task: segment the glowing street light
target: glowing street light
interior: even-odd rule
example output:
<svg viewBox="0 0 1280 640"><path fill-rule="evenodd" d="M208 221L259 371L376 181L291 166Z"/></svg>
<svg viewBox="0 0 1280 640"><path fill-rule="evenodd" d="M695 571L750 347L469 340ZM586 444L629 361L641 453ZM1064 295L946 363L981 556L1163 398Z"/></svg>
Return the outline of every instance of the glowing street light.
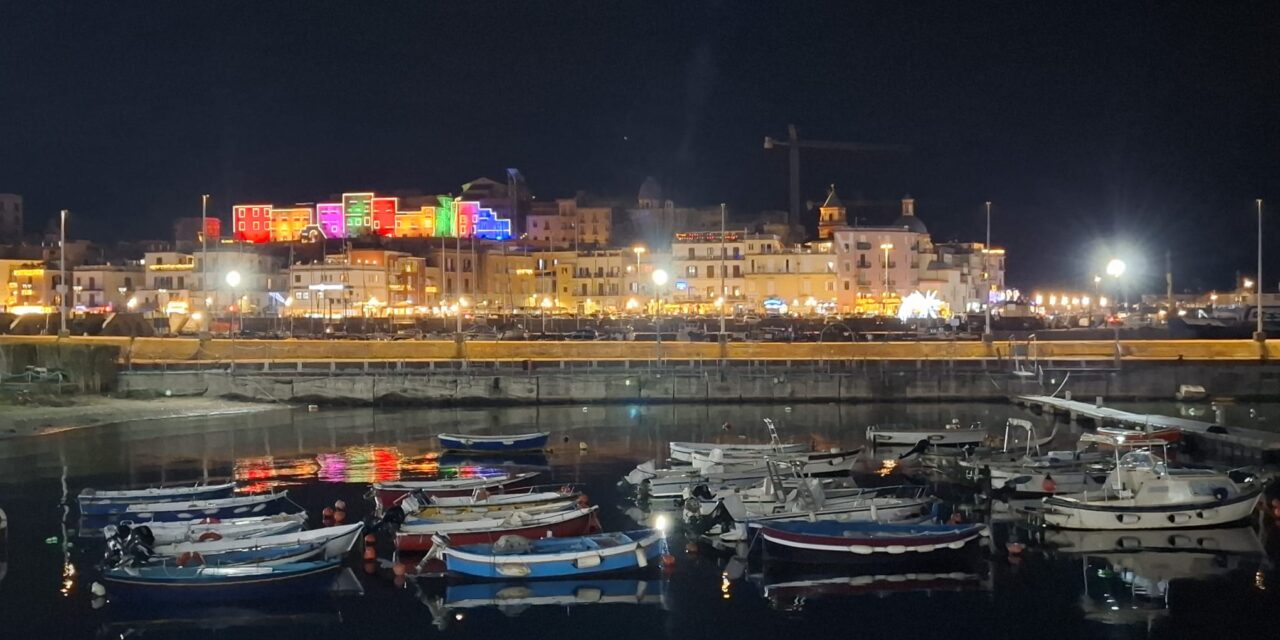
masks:
<svg viewBox="0 0 1280 640"><path fill-rule="evenodd" d="M225 281L228 286L234 289L240 285L242 280L241 274L235 270L231 270L225 276Z"/></svg>
<svg viewBox="0 0 1280 640"><path fill-rule="evenodd" d="M1107 275L1115 278L1119 278L1123 275L1126 269L1126 265L1124 261L1117 258L1113 258L1106 264L1105 271Z"/></svg>
<svg viewBox="0 0 1280 640"><path fill-rule="evenodd" d="M669 279L668 273L662 269L656 269L652 274L652 280L655 285L656 315L655 316L656 338L656 353L658 362L661 363L661 347L662 339L661 316L661 287L667 283Z"/></svg>

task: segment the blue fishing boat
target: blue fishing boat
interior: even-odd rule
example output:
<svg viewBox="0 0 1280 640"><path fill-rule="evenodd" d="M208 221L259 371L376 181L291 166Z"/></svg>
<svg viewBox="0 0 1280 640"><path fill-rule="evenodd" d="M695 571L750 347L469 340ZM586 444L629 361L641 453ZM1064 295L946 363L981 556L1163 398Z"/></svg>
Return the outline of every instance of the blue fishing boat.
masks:
<svg viewBox="0 0 1280 640"><path fill-rule="evenodd" d="M626 532L614 532L567 538L547 538L532 540L517 536L503 536L493 543L449 546L447 538L438 535L431 554L443 558L448 572L472 577L496 579L561 577L640 569L649 566L665 549L665 536L660 530L646 529Z"/></svg>
<svg viewBox="0 0 1280 640"><path fill-rule="evenodd" d="M941 525L924 523L908 524L885 524L872 522L806 521L769 522L762 526L760 535L776 549L794 552L814 552L826 555L839 554L846 556L874 556L882 558L907 554L911 555L961 549L968 543L986 534L986 526L978 524Z"/></svg>
<svg viewBox="0 0 1280 640"><path fill-rule="evenodd" d="M155 558L144 566L159 566L164 565L180 567L191 566L224 567L254 565L270 566L296 563L314 559L324 554L325 546L322 542L310 542L296 545L237 549L201 554L197 552L184 552L177 556L163 556Z"/></svg>
<svg viewBox="0 0 1280 640"><path fill-rule="evenodd" d="M258 565L222 567L210 566L181 567L167 566L124 567L105 570L101 578L106 587L108 597L113 600L155 603L164 602L223 602L286 598L310 595L327 591L342 563L340 559L291 563L271 566Z"/></svg>
<svg viewBox="0 0 1280 640"><path fill-rule="evenodd" d="M441 434L437 436L443 450L450 451L484 452L488 453L503 452L538 451L545 449L550 435L547 431L535 433L491 436L452 434Z"/></svg>
<svg viewBox="0 0 1280 640"><path fill-rule="evenodd" d="M212 518L227 519L250 516L263 516L302 511L287 496L287 490L283 492L209 500L131 504L123 505L123 510L104 516L94 516L98 518L129 520L142 525L150 521L167 522L179 522L203 520Z"/></svg>
<svg viewBox="0 0 1280 640"><path fill-rule="evenodd" d="M214 485L201 485L177 487L164 487L130 490L99 490L87 488L78 493L77 500L81 514L85 516L103 516L123 513L130 504L145 504L182 501L186 502L227 498L231 497L236 486L234 482Z"/></svg>

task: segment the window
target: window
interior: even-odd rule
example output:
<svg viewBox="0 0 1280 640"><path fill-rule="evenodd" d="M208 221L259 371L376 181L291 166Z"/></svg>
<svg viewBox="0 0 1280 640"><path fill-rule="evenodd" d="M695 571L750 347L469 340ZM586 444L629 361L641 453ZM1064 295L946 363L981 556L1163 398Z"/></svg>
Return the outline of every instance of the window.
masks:
<svg viewBox="0 0 1280 640"><path fill-rule="evenodd" d="M734 258L736 259L741 257L741 248L738 246L734 246L733 249L732 253Z"/></svg>
<svg viewBox="0 0 1280 640"><path fill-rule="evenodd" d="M301 282L301 274L295 274L294 277L294 283L296 284L300 284Z"/></svg>
<svg viewBox="0 0 1280 640"><path fill-rule="evenodd" d="M246 230L246 224L244 221L240 221L236 224L238 224L238 228L237 230L242 232Z"/></svg>
<svg viewBox="0 0 1280 640"><path fill-rule="evenodd" d="M848 280L844 280L846 281L843 281L843 288L846 292L850 290L850 283Z"/></svg>
<svg viewBox="0 0 1280 640"><path fill-rule="evenodd" d="M706 266L706 277L711 278L715 277L714 266Z"/></svg>
<svg viewBox="0 0 1280 640"><path fill-rule="evenodd" d="M695 258L695 250L693 247L689 247L691 248L688 248L688 258L692 259Z"/></svg>
<svg viewBox="0 0 1280 640"><path fill-rule="evenodd" d="M733 265L733 277L738 278L736 277L741 277L741 265Z"/></svg>

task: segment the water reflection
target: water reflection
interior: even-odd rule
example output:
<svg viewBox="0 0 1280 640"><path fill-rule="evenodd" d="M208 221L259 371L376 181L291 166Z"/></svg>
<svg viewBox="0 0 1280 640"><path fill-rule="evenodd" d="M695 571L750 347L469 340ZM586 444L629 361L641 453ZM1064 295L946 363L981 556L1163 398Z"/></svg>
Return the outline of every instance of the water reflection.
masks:
<svg viewBox="0 0 1280 640"><path fill-rule="evenodd" d="M637 507L612 488L621 476L643 460L664 457L668 440L764 441L760 417L777 417L784 438L846 448L863 444L866 424L891 422L940 423L954 418L997 425L1028 414L1004 405L857 405L723 406L534 407L413 411L341 410L314 414L285 412L227 419L136 423L34 439L0 441L0 506L21 511L22 527L11 527L15 548L38 550L12 560L0 584L0 609L54 612L38 621L10 615L14 637L116 637L140 634L190 638L190 632L266 629L240 636L334 638L434 633L427 625L447 626L447 632L503 637L519 634L584 636L606 630L621 640L660 637L819 635L838 628L894 637L932 637L941 632L994 637L1091 637L1098 625L1143 634L1117 625L1128 616L1156 623L1154 635L1165 635L1158 622L1176 615L1179 630L1212 627L1237 605L1274 610L1276 587L1253 529L1110 534L1018 532L1027 545L1023 557L1006 557L1003 542L954 564L797 568L756 558L751 566L727 566L707 548L676 546L677 566L670 576L600 581L477 585L394 579L392 565L374 560L357 579L365 594L267 609L123 610L109 602L100 612L89 607L93 549L58 547L46 541L60 532L60 506L84 486L115 487L227 477L261 489L284 485L313 515L339 498L351 505L351 519L363 517L372 508L360 500L369 482L485 473L509 463L539 467L547 484L585 483L607 529L632 528L628 515L644 523L674 501ZM556 449L547 455L493 460L438 455L437 432L505 433L551 430ZM880 450L864 453L860 483L950 482L915 458ZM951 497L971 500L972 489L941 483L930 487ZM82 586L59 596L66 578ZM1063 439L1078 435L1076 428L1059 425ZM0 542L0 579L6 568Z"/></svg>

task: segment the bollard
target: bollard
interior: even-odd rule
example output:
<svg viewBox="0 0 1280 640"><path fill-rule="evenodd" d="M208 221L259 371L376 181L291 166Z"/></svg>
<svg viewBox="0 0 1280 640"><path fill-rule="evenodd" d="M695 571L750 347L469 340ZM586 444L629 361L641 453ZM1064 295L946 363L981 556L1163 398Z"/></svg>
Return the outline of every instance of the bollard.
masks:
<svg viewBox="0 0 1280 640"><path fill-rule="evenodd" d="M1065 391L1064 395L1064 399L1067 401L1072 401L1072 392L1068 390L1069 391Z"/></svg>
<svg viewBox="0 0 1280 640"><path fill-rule="evenodd" d="M1101 408L1103 405L1103 397L1099 395L1095 397L1095 407Z"/></svg>

